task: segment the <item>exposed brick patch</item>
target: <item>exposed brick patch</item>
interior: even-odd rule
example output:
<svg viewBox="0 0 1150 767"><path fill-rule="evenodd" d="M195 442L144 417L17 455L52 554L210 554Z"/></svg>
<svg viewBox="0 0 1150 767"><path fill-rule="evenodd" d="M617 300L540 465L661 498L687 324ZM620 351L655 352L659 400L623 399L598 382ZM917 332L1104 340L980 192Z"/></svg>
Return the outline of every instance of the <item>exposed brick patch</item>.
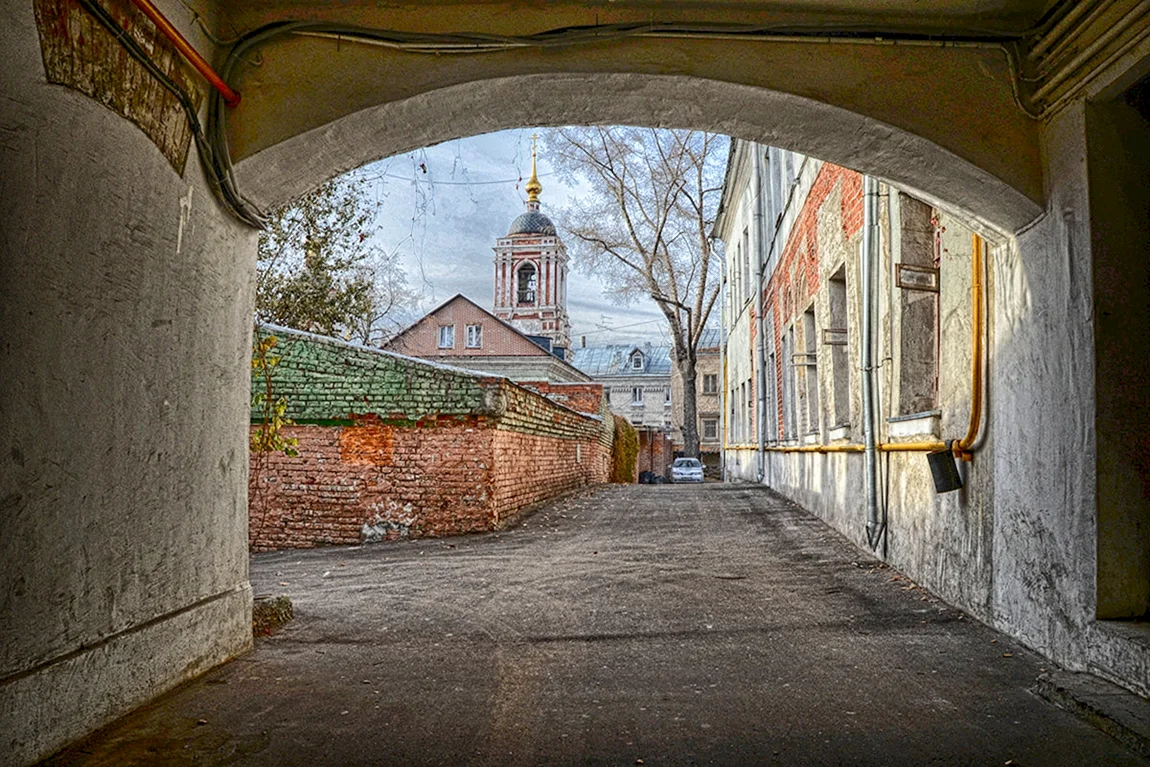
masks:
<svg viewBox="0 0 1150 767"><path fill-rule="evenodd" d="M602 415L604 406L604 386L600 383L555 383L544 381L519 381L521 386L544 396L553 401L584 414Z"/></svg>
<svg viewBox="0 0 1150 767"><path fill-rule="evenodd" d="M787 327L807 306L817 293L819 286L819 212L837 187L840 191L840 209L838 217L842 222L844 240L850 240L860 233L863 222L863 187L861 174L830 163L823 163L797 217L778 263L764 291L764 316L773 316L775 349L782 349L782 337ZM790 362L779 355L775 360L776 391L783 391L783 377ZM778 397L776 414L778 434L784 433L783 397Z"/></svg>
<svg viewBox="0 0 1150 767"><path fill-rule="evenodd" d="M638 472L648 471L669 478L669 467L673 459L673 443L670 436L664 431L641 430L638 432L639 442L638 465Z"/></svg>

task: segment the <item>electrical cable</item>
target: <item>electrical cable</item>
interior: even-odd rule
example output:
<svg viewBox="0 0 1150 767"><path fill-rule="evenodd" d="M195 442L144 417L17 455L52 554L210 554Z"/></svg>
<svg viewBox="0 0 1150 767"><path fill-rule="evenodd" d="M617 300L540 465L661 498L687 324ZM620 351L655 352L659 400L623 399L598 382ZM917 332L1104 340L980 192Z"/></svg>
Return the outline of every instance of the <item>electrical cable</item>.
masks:
<svg viewBox="0 0 1150 767"><path fill-rule="evenodd" d="M1023 111L1034 118L1035 113L1024 104L1016 84L1020 71L1016 52L1009 48L1030 31L1021 34L969 29L960 34L940 35L934 32L880 31L863 27L776 26L750 25L651 23L644 22L565 27L523 36L482 33L411 33L322 21L284 21L267 24L237 37L219 73L224 83L230 83L238 65L249 61L249 53L275 39L287 35L324 37L384 46L411 53L468 55L528 48L549 49L643 38L776 42L994 48L1004 52L1011 70L1013 95ZM190 96L155 65L148 55L95 0L79 1L166 89L175 94L185 112L214 192L237 217L256 228L266 228L266 214L238 190L226 134L226 112L219 91L209 92L206 131L201 124Z"/></svg>
<svg viewBox="0 0 1150 767"><path fill-rule="evenodd" d="M167 90L175 96L186 116L198 154L205 168L209 183L217 197L223 200L231 212L248 224L260 229L267 228L263 216L255 216L242 199L236 199L234 189L228 190L220 174L220 165L199 119L197 108L190 95L161 69L144 49L108 11L95 0L78 0L79 4L103 27L111 34L118 44Z"/></svg>
<svg viewBox="0 0 1150 767"><path fill-rule="evenodd" d="M358 181L374 181L385 178L413 183L421 182L441 186L461 186L465 187L510 184L524 182L524 178L468 182L438 181L430 178L422 179L418 177L407 177L384 172L383 173L350 171ZM559 172L550 172L537 174L538 179L557 175Z"/></svg>

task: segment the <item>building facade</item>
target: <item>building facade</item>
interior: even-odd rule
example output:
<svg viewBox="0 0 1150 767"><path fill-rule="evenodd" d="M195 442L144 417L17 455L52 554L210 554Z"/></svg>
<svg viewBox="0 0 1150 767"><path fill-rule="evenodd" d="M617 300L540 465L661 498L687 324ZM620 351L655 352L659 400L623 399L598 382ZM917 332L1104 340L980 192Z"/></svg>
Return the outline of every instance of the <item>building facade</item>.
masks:
<svg viewBox="0 0 1150 767"><path fill-rule="evenodd" d="M528 335L548 338L553 349L567 351L570 346L571 328L566 306L567 294L568 255L554 224L540 209L539 195L543 189L536 172L536 149L532 146L532 173L525 187L527 193L526 210L512 221L506 236L498 239L494 251L494 315Z"/></svg>
<svg viewBox="0 0 1150 767"><path fill-rule="evenodd" d="M724 468L728 479L761 482L797 502L948 601L1069 666L1091 670L1134 689L1145 687L1147 663L1144 647L1104 614L1106 605L1136 600L1142 586L1126 547L1099 541L1094 612L1050 617L1051 634L1031 630L1037 614L1020 607L1049 576L1043 561L1045 541L1031 538L1036 523L1018 518L1018 481L1004 481L1017 458L1016 446L1001 441L1027 409L1025 392L987 382L1009 380L1011 359L1001 348L1025 314L1025 274L1019 269L1010 240L921 195L812 158L739 140L733 148L715 234L725 242ZM1107 581L1109 569L1127 573Z"/></svg>
<svg viewBox="0 0 1150 767"><path fill-rule="evenodd" d="M669 347L644 344L614 344L579 348L574 351L572 365L595 381L603 384L612 411L627 418L638 429L655 429L670 433L673 427L671 375L672 365Z"/></svg>
<svg viewBox="0 0 1150 767"><path fill-rule="evenodd" d="M383 348L396 353L506 377L516 381L585 382L591 379L565 360L566 350L551 347L549 338L528 336L461 294L457 294L391 339Z"/></svg>

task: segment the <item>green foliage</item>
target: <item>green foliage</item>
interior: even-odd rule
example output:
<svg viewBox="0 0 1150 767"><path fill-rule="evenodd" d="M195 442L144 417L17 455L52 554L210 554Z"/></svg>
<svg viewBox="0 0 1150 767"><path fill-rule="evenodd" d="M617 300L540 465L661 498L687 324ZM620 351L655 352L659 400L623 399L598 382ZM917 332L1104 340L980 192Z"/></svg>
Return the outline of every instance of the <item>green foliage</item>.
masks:
<svg viewBox="0 0 1150 767"><path fill-rule="evenodd" d="M279 364L281 357L271 353L278 344L278 339L273 335L261 337L257 331L253 348L252 368L262 380L263 389L253 393L253 408L261 414L260 422L251 435L250 448L253 453L262 454L280 452L290 457L298 456L297 439L284 436L282 429L294 423L285 416L288 404L285 397L275 397L273 393L272 378L272 369Z"/></svg>
<svg viewBox="0 0 1150 767"><path fill-rule="evenodd" d="M258 320L326 335L341 336L369 344L387 335L385 319L395 311L412 306L417 296L407 288L406 279L396 254L385 254L372 243L378 228L375 223L380 203L372 201L366 181L345 175L328 181L315 190L272 214L267 231L261 233L258 248L256 309Z"/></svg>
<svg viewBox="0 0 1150 767"><path fill-rule="evenodd" d="M636 481L637 460L639 448L637 431L625 418L614 414L615 427L611 453L612 457L611 482L628 484Z"/></svg>

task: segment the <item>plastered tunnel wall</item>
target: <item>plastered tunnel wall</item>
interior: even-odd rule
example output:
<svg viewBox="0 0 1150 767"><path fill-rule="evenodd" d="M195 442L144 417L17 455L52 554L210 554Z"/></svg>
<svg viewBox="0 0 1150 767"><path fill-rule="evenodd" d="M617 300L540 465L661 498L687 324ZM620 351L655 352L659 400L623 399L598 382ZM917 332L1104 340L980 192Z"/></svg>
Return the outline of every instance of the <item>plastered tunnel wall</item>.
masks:
<svg viewBox="0 0 1150 767"><path fill-rule="evenodd" d="M137 127L92 99L68 88L46 84L31 3L3 2L0 18L0 121L0 382L0 443L0 743L0 764L23 764L251 646L246 513L248 389L255 233L221 214L193 156L183 177Z"/></svg>

